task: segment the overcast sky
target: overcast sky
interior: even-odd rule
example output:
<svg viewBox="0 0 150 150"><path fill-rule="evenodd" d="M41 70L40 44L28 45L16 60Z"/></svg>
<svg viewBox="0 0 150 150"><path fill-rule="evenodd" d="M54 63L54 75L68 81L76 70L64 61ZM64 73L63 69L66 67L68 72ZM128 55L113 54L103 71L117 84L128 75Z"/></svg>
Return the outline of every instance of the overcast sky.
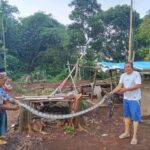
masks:
<svg viewBox="0 0 150 150"><path fill-rule="evenodd" d="M38 11L43 11L48 14L52 14L53 18L57 19L60 22L64 24L69 24L70 22L68 15L70 14L71 10L71 8L67 5L72 1L70 0L8 0L11 5L13 5L17 6L20 12L20 15L18 16L23 17L28 16ZM133 0L134 2L134 10L135 8L137 12L139 12L141 17L145 16L148 11L149 9L150 11L150 0ZM102 5L102 9L105 10L109 9L109 8L119 4L130 4L130 0L98 0L98 2Z"/></svg>

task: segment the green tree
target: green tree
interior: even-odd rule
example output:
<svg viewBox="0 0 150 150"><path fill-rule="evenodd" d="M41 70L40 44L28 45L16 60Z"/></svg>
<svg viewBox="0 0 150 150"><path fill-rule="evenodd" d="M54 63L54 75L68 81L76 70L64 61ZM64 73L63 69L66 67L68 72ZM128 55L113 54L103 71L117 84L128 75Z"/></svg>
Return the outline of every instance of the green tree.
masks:
<svg viewBox="0 0 150 150"><path fill-rule="evenodd" d="M5 0L1 0L0 3L0 44L1 42L0 47L0 54L1 64L0 66L3 67L1 66L5 67L3 66L7 67L7 58L6 56L8 52L7 42L8 44L8 42L6 38L6 34L8 29L8 24L10 23L8 23L10 19L14 19L13 13L14 14L19 12L17 8L17 7L9 5L8 1L7 0L3 1ZM5 63L4 61L5 59Z"/></svg>
<svg viewBox="0 0 150 150"><path fill-rule="evenodd" d="M138 34L137 37L138 35L138 40L140 48L140 53L143 59L144 58L146 60L150 60L150 35L149 37L150 33L150 13L144 17L143 21L140 26L138 30Z"/></svg>
<svg viewBox="0 0 150 150"><path fill-rule="evenodd" d="M74 8L70 15L70 19L74 22L70 25L69 26L69 32L71 33L70 42L71 47L75 50L78 50L78 52L84 53L88 52L86 50L90 48L93 49L93 53L96 53L100 51L102 46L103 38L103 34L104 28L103 23L101 20L101 13L102 15L101 5L97 3L97 0L73 0L70 4L69 6Z"/></svg>
<svg viewBox="0 0 150 150"><path fill-rule="evenodd" d="M129 33L130 21L130 7L126 5L121 5L123 6L118 5L118 6L113 7L104 12L103 19L103 20L105 24L105 35L104 33L105 39L105 44L103 53L104 53L107 59L119 62L120 61L125 61L126 59L128 48ZM135 33L141 21L139 17L139 15L135 10L133 13L133 32ZM134 46L134 50L137 49L136 44Z"/></svg>
<svg viewBox="0 0 150 150"><path fill-rule="evenodd" d="M38 68L40 67L42 70L44 67L48 75L52 76L56 76L57 75L66 68L66 65L67 61L72 61L71 55L71 51L68 47L69 36L68 35L67 30L63 25L56 27L47 31L44 33L42 34L46 35L47 39L49 39L49 43L48 41L44 41L49 44L50 44L49 46L46 51L44 51L40 52L39 58L40 60L38 63ZM50 43L55 40L56 41L58 42L53 43L53 45L51 44Z"/></svg>
<svg viewBox="0 0 150 150"><path fill-rule="evenodd" d="M39 63L41 59L41 52L45 51L50 48L54 48L59 46L61 44L60 29L65 30L65 27L59 23L54 19L52 17L41 12L38 12L33 15L22 19L21 22L22 26L21 27L21 41L20 41L22 44L19 51L18 50L18 55L20 59L24 64L24 69L28 72L30 72L34 70L34 69Z"/></svg>

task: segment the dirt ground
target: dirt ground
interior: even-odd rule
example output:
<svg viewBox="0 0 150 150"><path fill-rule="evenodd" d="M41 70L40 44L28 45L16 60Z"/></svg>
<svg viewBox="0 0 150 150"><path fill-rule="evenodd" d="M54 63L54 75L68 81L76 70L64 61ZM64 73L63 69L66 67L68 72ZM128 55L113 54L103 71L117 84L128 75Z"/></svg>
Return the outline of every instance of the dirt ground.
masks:
<svg viewBox="0 0 150 150"><path fill-rule="evenodd" d="M122 106L119 106L115 108L115 112L113 117L111 118L108 117L106 108L100 108L96 110L91 113L84 116L87 125L87 129L89 133L82 131L77 131L70 133L64 133L63 127L57 127L56 124L50 124L50 126L45 128L44 130L48 133L48 135L44 135L40 133L33 133L29 136L25 133L18 133L13 130L10 126L16 121L18 114L17 112L8 112L9 127L9 131L7 135L7 139L8 143L6 146L0 147L1 150L121 150L134 150L132 149L141 150L149 150L150 148L150 125L142 124L140 124L139 132L138 137L139 142L138 145L134 146L130 145L130 137L129 139L119 140L118 137L120 133L122 133L123 129L122 114Z"/></svg>
<svg viewBox="0 0 150 150"><path fill-rule="evenodd" d="M150 150L150 125L142 123L140 125L138 136L139 143L136 146L130 145L131 138L120 140L118 137L123 131L122 104L116 106L113 117L111 118L108 117L108 111L106 107L96 109L96 110L88 114L84 115L84 118L86 122L86 128L88 132L75 130L74 132L68 133L64 133L63 127L58 126L54 123L51 123L43 129L49 134L44 135L40 133L33 133L29 135L29 137L27 133L19 133L13 130L12 125L17 122L19 112L8 112L8 123L9 129L8 133L6 137L8 144L0 147L0 150L135 150ZM150 119L148 116L147 119ZM131 132L132 134L132 127Z"/></svg>

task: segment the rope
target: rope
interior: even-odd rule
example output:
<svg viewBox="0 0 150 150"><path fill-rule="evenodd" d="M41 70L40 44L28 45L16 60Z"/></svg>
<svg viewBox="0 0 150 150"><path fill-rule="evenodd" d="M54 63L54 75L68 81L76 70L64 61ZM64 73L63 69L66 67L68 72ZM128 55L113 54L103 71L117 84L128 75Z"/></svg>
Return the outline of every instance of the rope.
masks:
<svg viewBox="0 0 150 150"><path fill-rule="evenodd" d="M104 96L102 100L93 106L84 110L82 110L82 111L70 114L61 115L57 115L44 113L39 111L24 103L22 103L17 101L16 103L20 106L26 109L36 115L40 117L52 120L62 119L66 119L76 117L87 113L97 108L102 105L104 101L108 99L108 95L106 96Z"/></svg>

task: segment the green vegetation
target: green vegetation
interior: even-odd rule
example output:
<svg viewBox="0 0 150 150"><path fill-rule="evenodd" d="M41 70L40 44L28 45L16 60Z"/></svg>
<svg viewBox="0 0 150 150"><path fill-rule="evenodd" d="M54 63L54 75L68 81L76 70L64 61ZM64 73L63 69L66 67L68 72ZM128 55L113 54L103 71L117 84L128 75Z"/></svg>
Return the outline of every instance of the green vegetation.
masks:
<svg viewBox="0 0 150 150"><path fill-rule="evenodd" d="M19 94L20 95L25 95L29 94L30 91L28 89L21 86L15 86L14 91L14 92Z"/></svg>
<svg viewBox="0 0 150 150"><path fill-rule="evenodd" d="M64 125L64 132L67 133L71 133L75 131L75 128L74 128L70 126L66 125L65 127Z"/></svg>
<svg viewBox="0 0 150 150"><path fill-rule="evenodd" d="M63 79L68 73L66 64L68 60L70 64L74 64L81 53L84 53L85 55L81 63L85 65L92 66L98 61L111 60L117 62L125 61L127 56L129 32L129 11L130 7L126 5L117 6L105 11L101 10L101 5L95 0L72 0L69 6L72 7L72 11L69 17L73 22L67 26L65 26L60 23L50 15L46 14L43 12L38 12L28 17L16 19L15 14L19 12L17 7L11 6L8 1L2 0L0 19L0 67L4 66L3 58L4 50L4 43L2 26L2 22L4 26L5 40L7 59L7 69L12 78L16 80L20 79L22 76L30 78L32 82L41 81L57 81ZM143 19L140 19L138 12L134 11L133 15L134 21L133 19L134 35L135 35L134 42L134 49L136 52L135 60L150 60L150 38L149 36L150 32L149 28L150 20L150 14L146 15ZM87 70L85 79L89 79L91 75ZM3 17L3 23L2 20L2 15Z"/></svg>
<svg viewBox="0 0 150 150"><path fill-rule="evenodd" d="M143 21L140 26L139 28L138 37L138 38L140 45L139 45L141 50L140 53L142 58L144 58L146 60L150 60L150 35L149 37L150 33L150 13L144 17Z"/></svg>

